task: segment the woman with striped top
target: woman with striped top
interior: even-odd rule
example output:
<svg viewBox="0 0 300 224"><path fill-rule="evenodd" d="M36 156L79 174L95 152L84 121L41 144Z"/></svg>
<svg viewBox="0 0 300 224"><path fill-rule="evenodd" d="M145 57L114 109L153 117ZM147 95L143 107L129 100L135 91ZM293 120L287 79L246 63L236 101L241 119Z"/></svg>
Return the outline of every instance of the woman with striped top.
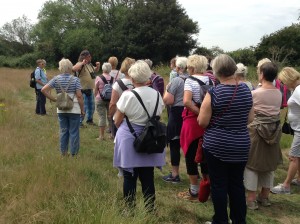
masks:
<svg viewBox="0 0 300 224"><path fill-rule="evenodd" d="M233 59L229 55L221 54L214 59L212 65L214 73L220 81L220 84L215 87L210 89L202 104L198 118L198 122L201 127L206 129L204 136L203 148L208 164L208 170L211 182L211 194L215 212L213 219L213 223L228 223L227 206L227 197L229 197L230 213L230 218L233 223L246 223L246 205L245 190L243 182L243 174L248 157L250 146L250 138L247 128L247 124L251 122L254 116L252 102L252 96L250 91L245 83L238 84L234 75L237 67Z"/></svg>
<svg viewBox="0 0 300 224"><path fill-rule="evenodd" d="M84 112L83 97L81 91L81 86L79 78L72 76L72 69L73 65L69 59L62 59L59 63L59 69L62 74L56 76L45 85L41 90L44 95L49 99L55 102L56 98L50 94L50 90L54 88L56 89L56 93L61 93L62 91L60 85L68 94L73 100L74 104L73 108L69 110L61 110L57 109L59 123L60 129L60 149L62 156L66 156L68 152L68 146L70 142L70 150L72 157L78 154L80 142L79 135L80 120L80 116L84 116Z"/></svg>

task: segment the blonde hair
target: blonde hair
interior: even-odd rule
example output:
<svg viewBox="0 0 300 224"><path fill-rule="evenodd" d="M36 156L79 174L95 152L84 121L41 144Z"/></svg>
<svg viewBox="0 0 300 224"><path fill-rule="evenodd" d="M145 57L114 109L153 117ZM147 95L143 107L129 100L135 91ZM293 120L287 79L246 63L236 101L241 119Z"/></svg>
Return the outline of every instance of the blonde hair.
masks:
<svg viewBox="0 0 300 224"><path fill-rule="evenodd" d="M262 65L267 62L271 62L271 60L267 58L264 58L260 60L257 65L258 71Z"/></svg>
<svg viewBox="0 0 300 224"><path fill-rule="evenodd" d="M63 58L59 61L59 68L57 69L61 70L59 71L63 73L67 73L71 74L72 73L72 69L73 65L71 61L69 59Z"/></svg>
<svg viewBox="0 0 300 224"><path fill-rule="evenodd" d="M291 67L284 67L280 72L278 76L278 79L285 84L289 84L288 85L293 83L300 79L300 73L298 71Z"/></svg>
<svg viewBox="0 0 300 224"><path fill-rule="evenodd" d="M117 57L113 56L109 58L108 61L111 65L112 69L116 69L117 65L118 65L118 61Z"/></svg>
<svg viewBox="0 0 300 224"><path fill-rule="evenodd" d="M120 72L125 74L126 76L128 73L128 71L132 64L134 64L135 60L135 59L128 57L126 57L123 61L121 65Z"/></svg>
<svg viewBox="0 0 300 224"><path fill-rule="evenodd" d="M201 55L194 54L194 55L189 56L187 60L187 66L189 67L193 67L194 69L194 73L199 74L204 74L206 72L208 64L208 60L205 56Z"/></svg>

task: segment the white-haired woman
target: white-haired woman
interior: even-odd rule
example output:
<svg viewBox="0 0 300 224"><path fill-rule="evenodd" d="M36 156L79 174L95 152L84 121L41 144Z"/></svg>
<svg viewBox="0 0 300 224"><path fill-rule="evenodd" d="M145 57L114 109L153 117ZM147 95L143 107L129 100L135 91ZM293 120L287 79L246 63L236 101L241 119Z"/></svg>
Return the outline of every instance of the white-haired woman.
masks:
<svg viewBox="0 0 300 224"><path fill-rule="evenodd" d="M94 91L96 108L99 118L99 125L98 123L99 129L99 137L96 139L100 141L105 139L104 135L105 129L108 120L108 124L110 128L111 126L111 119L109 119L109 101L105 101L101 96L105 83L105 79L107 83L113 83L113 78L108 74L110 73L112 68L110 63L105 62L107 63L103 63L102 68L102 75L96 77L95 82L95 87Z"/></svg>
<svg viewBox="0 0 300 224"><path fill-rule="evenodd" d="M72 69L73 65L69 59L63 58L59 63L59 69L61 73L49 81L41 90L44 95L49 99L55 102L56 98L50 94L50 90L55 88L57 93L62 93L60 86L65 90L68 85L67 91L66 91L71 98L73 98L74 105L72 109L68 110L61 110L57 109L59 123L60 129L60 150L62 155L65 156L68 154L68 147L70 144L70 152L73 157L78 154L80 142L79 135L80 119L80 115L84 115L83 97L81 91L81 87L79 78L72 76Z"/></svg>
<svg viewBox="0 0 300 224"><path fill-rule="evenodd" d="M181 181L179 176L180 154L180 135L182 124L182 112L184 108L183 101L184 87L184 83L187 77L189 76L186 71L187 63L187 57L178 57L176 61L176 69L180 77L173 78L167 86L163 99L164 103L168 106L168 115L169 115L167 127L167 137L169 145L172 170L167 176L163 176L163 180L167 182L177 183Z"/></svg>
<svg viewBox="0 0 300 224"><path fill-rule="evenodd" d="M251 82L247 81L246 77L247 75L248 70L247 66L246 66L242 63L238 63L237 65L236 63L237 69L235 73L236 79L238 83L245 83L247 85L250 90L250 91L254 90L254 87Z"/></svg>
<svg viewBox="0 0 300 224"><path fill-rule="evenodd" d="M290 161L288 170L286 178L283 183L278 185L271 189L271 192L277 194L291 194L291 185L300 186L300 99L300 73L295 69L291 67L286 67L281 70L278 76L279 80L285 84L290 90L293 90L292 94L288 101L288 119L291 127L294 131L294 136L290 151L289 152L289 161ZM296 179L295 177L298 171L298 176Z"/></svg>
<svg viewBox="0 0 300 224"><path fill-rule="evenodd" d="M134 206L135 202L137 179L140 179L145 202L145 206L149 211L153 210L155 198L154 175L154 167L162 167L165 163L165 153L153 153L155 154L137 153L134 148L133 143L135 138L130 131L126 121L124 118L127 117L137 135L141 133L148 120L148 116L136 96L130 91L124 91L117 103L117 110L114 116L115 125L119 128L118 129L115 140L114 155L113 165L122 173L124 178L123 187L124 198L126 203L130 206ZM160 116L164 107L163 101L159 93L146 85L151 75L151 71L146 62L140 60L131 66L128 73L131 78L132 82L135 87L134 91L140 96L149 114L152 115L154 111L157 99L157 95L159 95L159 100L156 115Z"/></svg>

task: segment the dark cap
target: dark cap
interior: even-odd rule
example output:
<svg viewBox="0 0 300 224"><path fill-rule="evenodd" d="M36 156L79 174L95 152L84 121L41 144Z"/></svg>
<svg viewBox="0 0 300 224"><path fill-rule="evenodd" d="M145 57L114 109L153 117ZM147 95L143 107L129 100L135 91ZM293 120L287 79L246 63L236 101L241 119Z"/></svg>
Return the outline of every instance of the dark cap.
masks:
<svg viewBox="0 0 300 224"><path fill-rule="evenodd" d="M90 52L87 50L83 50L80 54L80 56L86 56L90 55Z"/></svg>

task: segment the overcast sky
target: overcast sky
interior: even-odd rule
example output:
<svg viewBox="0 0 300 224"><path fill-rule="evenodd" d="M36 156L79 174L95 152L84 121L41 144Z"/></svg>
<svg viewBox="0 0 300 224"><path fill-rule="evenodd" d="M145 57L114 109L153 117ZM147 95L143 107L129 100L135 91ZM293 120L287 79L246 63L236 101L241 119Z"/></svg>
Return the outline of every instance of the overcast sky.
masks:
<svg viewBox="0 0 300 224"><path fill-rule="evenodd" d="M182 7L186 9L186 13L193 21L197 21L201 31L198 35L198 41L200 45L209 48L213 46L218 46L226 51L230 51L251 46L256 46L264 35L268 35L284 27L289 26L293 23L299 22L297 20L300 15L300 0L239 0L210 0L206 1L194 0L177 0ZM32 0L28 1L22 0L9 0L1 3L0 24L1 28L6 23L25 15L30 19L32 23L36 23L38 13L46 0Z"/></svg>

